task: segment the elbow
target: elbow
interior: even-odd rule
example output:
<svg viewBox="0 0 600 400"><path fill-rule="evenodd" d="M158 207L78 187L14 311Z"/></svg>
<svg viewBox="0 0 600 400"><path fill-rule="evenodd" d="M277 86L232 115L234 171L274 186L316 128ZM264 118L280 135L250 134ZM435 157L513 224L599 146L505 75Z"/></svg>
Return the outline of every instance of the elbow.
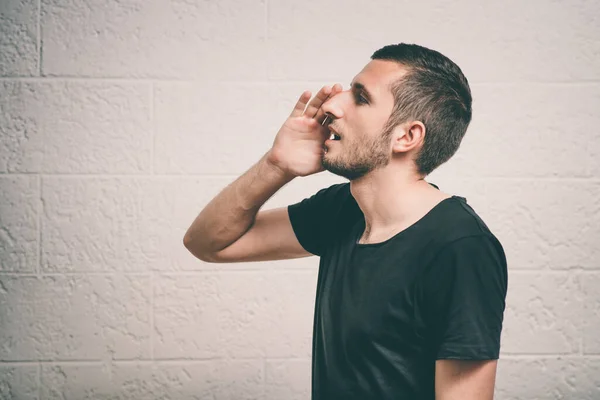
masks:
<svg viewBox="0 0 600 400"><path fill-rule="evenodd" d="M197 240L198 239L194 240L188 231L183 238L183 244L186 249L193 255L200 260L206 262L213 263L218 262L213 255L206 251L203 251Z"/></svg>
<svg viewBox="0 0 600 400"><path fill-rule="evenodd" d="M192 237L189 231L189 229L185 234L183 238L183 244L186 249L191 252L192 252L193 242Z"/></svg>
<svg viewBox="0 0 600 400"><path fill-rule="evenodd" d="M190 234L187 231L183 238L183 244L186 249L190 250L190 249L192 245L192 239Z"/></svg>
<svg viewBox="0 0 600 400"><path fill-rule="evenodd" d="M192 237L188 231L183 238L183 245L193 256L202 261L209 263L217 263L221 262L215 254L208 251L202 249L202 247L198 238L194 239Z"/></svg>

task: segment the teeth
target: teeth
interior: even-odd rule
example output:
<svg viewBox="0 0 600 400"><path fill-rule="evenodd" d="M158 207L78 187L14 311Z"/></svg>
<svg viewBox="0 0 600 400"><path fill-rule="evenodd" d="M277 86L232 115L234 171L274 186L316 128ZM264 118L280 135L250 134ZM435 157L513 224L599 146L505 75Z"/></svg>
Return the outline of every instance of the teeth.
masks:
<svg viewBox="0 0 600 400"><path fill-rule="evenodd" d="M335 140L335 134L333 133L332 132L329 138L331 140Z"/></svg>

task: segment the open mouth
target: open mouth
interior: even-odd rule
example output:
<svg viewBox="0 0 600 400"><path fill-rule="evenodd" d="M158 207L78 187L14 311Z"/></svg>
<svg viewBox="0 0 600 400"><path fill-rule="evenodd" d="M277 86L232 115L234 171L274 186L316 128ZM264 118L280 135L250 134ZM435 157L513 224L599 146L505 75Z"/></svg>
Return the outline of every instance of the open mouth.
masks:
<svg viewBox="0 0 600 400"><path fill-rule="evenodd" d="M329 140L332 140L337 141L341 140L341 137L335 133L332 132L329 138Z"/></svg>

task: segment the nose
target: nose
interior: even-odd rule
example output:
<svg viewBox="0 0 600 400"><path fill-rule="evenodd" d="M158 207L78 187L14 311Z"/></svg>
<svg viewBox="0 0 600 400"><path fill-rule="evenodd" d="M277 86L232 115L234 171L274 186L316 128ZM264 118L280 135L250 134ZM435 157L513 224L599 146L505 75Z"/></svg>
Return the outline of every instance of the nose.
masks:
<svg viewBox="0 0 600 400"><path fill-rule="evenodd" d="M337 119L342 118L344 114L345 104L349 98L349 91L341 91L330 97L321 105L322 110L327 114L331 115L332 118Z"/></svg>

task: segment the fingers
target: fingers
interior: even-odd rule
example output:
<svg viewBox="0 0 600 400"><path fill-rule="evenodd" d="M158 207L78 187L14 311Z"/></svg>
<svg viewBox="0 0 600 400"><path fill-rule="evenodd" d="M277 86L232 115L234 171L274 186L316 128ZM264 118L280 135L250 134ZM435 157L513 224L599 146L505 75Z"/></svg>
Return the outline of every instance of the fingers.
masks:
<svg viewBox="0 0 600 400"><path fill-rule="evenodd" d="M324 116L324 112L321 107L329 98L342 91L342 86L336 83L333 87L325 86L319 91L315 97L311 100L311 91L304 91L294 107L290 116L293 117L298 117L304 115L307 117L315 119L320 123Z"/></svg>
<svg viewBox="0 0 600 400"><path fill-rule="evenodd" d="M293 117L298 117L302 115L304 111L308 101L311 97L311 95L312 95L310 91L304 91L300 97L298 101L294 107L290 116Z"/></svg>
<svg viewBox="0 0 600 400"><path fill-rule="evenodd" d="M331 86L324 86L317 94L309 103L305 111L304 110L304 115L310 118L314 118L321 106L328 98L331 92Z"/></svg>

